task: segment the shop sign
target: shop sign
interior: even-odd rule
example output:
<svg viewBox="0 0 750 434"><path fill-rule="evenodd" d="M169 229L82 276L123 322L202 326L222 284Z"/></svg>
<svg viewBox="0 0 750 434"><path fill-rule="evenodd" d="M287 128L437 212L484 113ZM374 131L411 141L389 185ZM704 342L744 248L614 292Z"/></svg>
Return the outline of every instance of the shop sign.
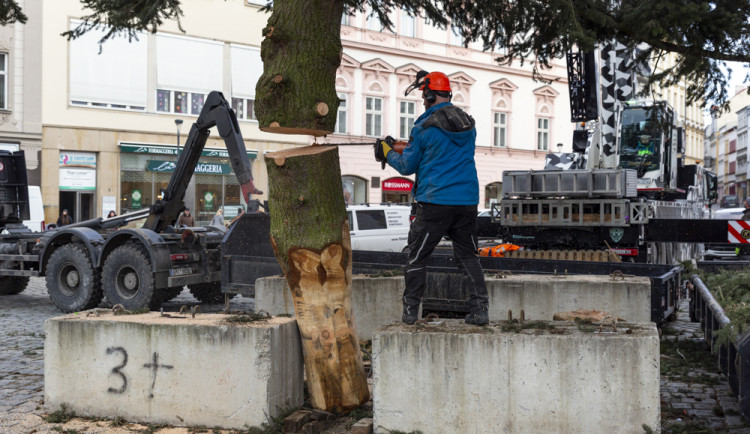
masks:
<svg viewBox="0 0 750 434"><path fill-rule="evenodd" d="M96 168L96 154L92 153L70 152L65 151L60 153L59 158L59 167L77 167Z"/></svg>
<svg viewBox="0 0 750 434"><path fill-rule="evenodd" d="M142 195L140 191L136 189L132 191L131 196L131 208L136 210L141 208L141 203Z"/></svg>
<svg viewBox="0 0 750 434"><path fill-rule="evenodd" d="M214 195L211 191L206 191L204 194L204 209L208 211L213 211L214 207Z"/></svg>
<svg viewBox="0 0 750 434"><path fill-rule="evenodd" d="M228 175L232 173L230 166L226 164L214 163L198 163L195 168L195 173L202 174L207 174ZM149 160L147 164L147 170L151 172L160 172L169 173L174 172L177 163L173 161L153 160Z"/></svg>
<svg viewBox="0 0 750 434"><path fill-rule="evenodd" d="M145 154L164 155L178 155L178 149L176 146L166 145L145 145L129 143L120 143L121 152ZM204 149L201 153L201 157L210 157L229 158L229 154L227 150L223 149ZM253 150L254 151L246 151L249 159L256 159L258 152ZM180 148L180 153L184 152L184 148Z"/></svg>
<svg viewBox="0 0 750 434"><path fill-rule="evenodd" d="M407 179L399 178L394 178L383 181L382 189L386 191L401 191L406 192L411 191L413 186L413 182Z"/></svg>
<svg viewBox="0 0 750 434"><path fill-rule="evenodd" d="M96 190L96 170L91 169L60 167L59 178L60 190Z"/></svg>

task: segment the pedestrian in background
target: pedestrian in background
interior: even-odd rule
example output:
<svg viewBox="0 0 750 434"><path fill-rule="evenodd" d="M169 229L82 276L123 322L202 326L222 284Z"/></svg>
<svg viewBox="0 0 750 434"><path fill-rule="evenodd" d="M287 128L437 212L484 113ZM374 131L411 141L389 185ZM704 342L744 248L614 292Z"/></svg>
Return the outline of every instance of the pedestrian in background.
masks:
<svg viewBox="0 0 750 434"><path fill-rule="evenodd" d="M73 223L73 221L70 215L69 214L67 209L63 209L63 210L59 217L57 221L57 227L60 227L68 225Z"/></svg>
<svg viewBox="0 0 750 434"><path fill-rule="evenodd" d="M219 208L221 209L218 209L215 215L214 215L210 224L210 226L223 227L224 227L224 222L223 209Z"/></svg>
<svg viewBox="0 0 750 434"><path fill-rule="evenodd" d="M194 217L192 216L189 208L185 208L184 212L179 216L177 222L176 227L194 227L195 225Z"/></svg>
<svg viewBox="0 0 750 434"><path fill-rule="evenodd" d="M112 210L108 213L107 218L108 219L114 217L118 216L117 215L115 211L113 210Z"/></svg>

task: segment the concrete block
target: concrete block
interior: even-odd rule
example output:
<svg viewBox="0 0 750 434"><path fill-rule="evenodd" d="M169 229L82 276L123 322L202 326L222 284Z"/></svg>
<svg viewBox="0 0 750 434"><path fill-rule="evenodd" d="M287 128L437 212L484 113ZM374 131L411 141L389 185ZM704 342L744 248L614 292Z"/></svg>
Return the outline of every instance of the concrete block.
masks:
<svg viewBox="0 0 750 434"><path fill-rule="evenodd" d="M507 310L512 310L514 318L519 318L523 308L526 320L540 320L551 321L554 313L581 309L605 311L635 323L646 323L651 321L651 283L647 277L627 277L623 279L613 280L608 276L580 275L561 276L539 275L513 275L503 279L491 278L486 279L490 303L489 310L491 320L507 320Z"/></svg>
<svg viewBox="0 0 750 434"><path fill-rule="evenodd" d="M468 326L457 320L441 320L438 325L412 326L397 324L387 326L377 331L373 341L373 408L375 433L402 431L480 433L575 433L584 432L641 433L643 423L658 432L660 428L659 359L659 337L654 324L621 324L620 332L599 333L564 322L550 322L555 328L551 330L542 328L503 332L501 322L484 327Z"/></svg>
<svg viewBox="0 0 750 434"><path fill-rule="evenodd" d="M358 340L371 340L374 332L377 328L395 321L400 322L402 314L402 298L404 287L404 280L403 276L371 278L364 276L352 276L352 314L356 325ZM257 280L255 286L255 305L256 311L264 310L273 315L286 314L294 315L294 307L291 292L284 277L268 277Z"/></svg>
<svg viewBox="0 0 750 434"><path fill-rule="evenodd" d="M275 318L248 324L229 324L226 315L216 314L177 318L162 317L156 311L148 314L115 316L110 313L98 317L74 314L50 319L45 322L45 405L50 412L65 404L79 416L122 417L127 420L154 423L165 423L183 426L199 425L235 429L259 426L285 409L302 406L303 402L303 363L299 332L295 320L288 318Z"/></svg>

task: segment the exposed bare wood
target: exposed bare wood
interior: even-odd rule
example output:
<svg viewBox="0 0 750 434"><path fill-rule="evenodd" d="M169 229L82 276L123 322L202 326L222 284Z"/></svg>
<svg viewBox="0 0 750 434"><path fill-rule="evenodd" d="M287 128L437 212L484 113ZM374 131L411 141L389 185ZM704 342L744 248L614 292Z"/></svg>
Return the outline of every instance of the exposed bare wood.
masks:
<svg viewBox="0 0 750 434"><path fill-rule="evenodd" d="M351 308L351 275L352 259L348 222L340 180L338 149L334 146L309 146L267 154L266 160L269 177L269 198L274 204L271 215L271 241L277 259L290 286L304 351L308 388L313 406L323 410L341 412L357 407L369 399L369 392Z"/></svg>

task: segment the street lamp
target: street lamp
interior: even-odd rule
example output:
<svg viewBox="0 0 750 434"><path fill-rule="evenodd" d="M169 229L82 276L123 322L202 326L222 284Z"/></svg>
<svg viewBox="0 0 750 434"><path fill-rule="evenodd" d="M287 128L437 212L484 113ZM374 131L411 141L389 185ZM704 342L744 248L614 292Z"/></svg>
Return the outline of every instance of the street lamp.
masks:
<svg viewBox="0 0 750 434"><path fill-rule="evenodd" d="M175 119L174 121L176 126L177 132L177 154L179 157L180 139L180 132L183 121L182 119Z"/></svg>

